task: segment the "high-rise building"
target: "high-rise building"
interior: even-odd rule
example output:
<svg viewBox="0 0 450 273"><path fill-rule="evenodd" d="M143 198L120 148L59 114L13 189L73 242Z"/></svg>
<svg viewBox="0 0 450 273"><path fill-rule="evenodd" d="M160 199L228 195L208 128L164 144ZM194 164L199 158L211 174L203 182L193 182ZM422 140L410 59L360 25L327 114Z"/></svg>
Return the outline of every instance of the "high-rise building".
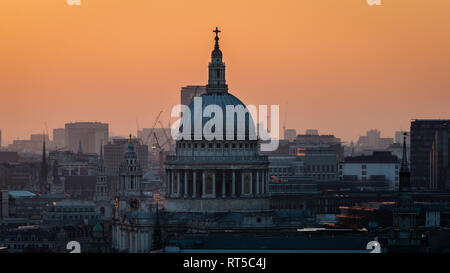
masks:
<svg viewBox="0 0 450 273"><path fill-rule="evenodd" d="M432 150L432 146L436 136L436 131L446 130L450 130L450 120L437 120L418 119L411 121L410 154L412 185L418 187L430 187L430 153Z"/></svg>
<svg viewBox="0 0 450 273"><path fill-rule="evenodd" d="M2 146L2 132L0 128L0 149Z"/></svg>
<svg viewBox="0 0 450 273"><path fill-rule="evenodd" d="M187 86L181 88L181 104L186 106L190 104L196 96L201 96L201 95L206 93L206 86Z"/></svg>
<svg viewBox="0 0 450 273"><path fill-rule="evenodd" d="M100 151L100 147L102 143L107 143L109 135L108 131L109 127L108 123L92 122L78 122L74 123L65 123L66 138L66 144L68 149L73 152L77 152L81 143L82 148L84 153L97 153Z"/></svg>
<svg viewBox="0 0 450 273"><path fill-rule="evenodd" d="M441 190L449 190L450 188L450 145L449 146L450 138L450 130L436 130L435 137L432 146L430 154L430 189Z"/></svg>
<svg viewBox="0 0 450 273"><path fill-rule="evenodd" d="M373 147L378 146L380 137L380 133L381 134L379 130L374 129L372 130L367 131L367 135L368 145Z"/></svg>
<svg viewBox="0 0 450 273"><path fill-rule="evenodd" d="M55 147L56 148L62 148L66 146L66 137L65 128L56 128L54 129L53 130L53 143Z"/></svg>
<svg viewBox="0 0 450 273"><path fill-rule="evenodd" d="M104 163L106 175L115 176L119 174L119 170L120 166L123 161L125 152L128 146L128 139L113 139L113 141L108 143L104 145L103 149L104 155ZM134 138L132 141L141 168L144 172L148 170L148 146L144 144L140 144L139 139Z"/></svg>

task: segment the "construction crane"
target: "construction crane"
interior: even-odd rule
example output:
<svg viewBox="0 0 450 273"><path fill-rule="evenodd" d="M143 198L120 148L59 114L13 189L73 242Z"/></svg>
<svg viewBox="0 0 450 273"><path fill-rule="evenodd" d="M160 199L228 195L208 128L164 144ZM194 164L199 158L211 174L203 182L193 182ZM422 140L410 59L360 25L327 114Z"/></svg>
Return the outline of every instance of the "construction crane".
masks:
<svg viewBox="0 0 450 273"><path fill-rule="evenodd" d="M146 145L150 144L148 142L150 138L151 137L155 127L163 111L161 110L155 119L155 120L151 128L151 130L147 136L145 141L144 144Z"/></svg>
<svg viewBox="0 0 450 273"><path fill-rule="evenodd" d="M161 121L158 121L161 127L166 141L162 146L163 148L166 145L168 145L168 151L172 151L171 143L171 139L167 134L166 130L165 130L163 125ZM170 119L169 121L169 126L170 124ZM169 128L170 130L170 127Z"/></svg>
<svg viewBox="0 0 450 273"><path fill-rule="evenodd" d="M151 148L157 151L158 151L159 170L158 173L159 177L163 177L164 173L164 164L166 160L166 154L164 148L160 145L157 137L155 132L154 131L154 135L156 143Z"/></svg>

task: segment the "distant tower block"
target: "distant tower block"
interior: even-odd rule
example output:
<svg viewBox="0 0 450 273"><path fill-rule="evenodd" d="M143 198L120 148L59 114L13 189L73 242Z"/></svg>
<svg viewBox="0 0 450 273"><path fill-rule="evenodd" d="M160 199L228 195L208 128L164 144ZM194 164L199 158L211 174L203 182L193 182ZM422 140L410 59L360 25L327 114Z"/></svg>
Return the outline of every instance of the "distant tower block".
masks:
<svg viewBox="0 0 450 273"><path fill-rule="evenodd" d="M206 86L197 85L194 85L190 86L186 86L181 88L181 104L184 105L188 105L192 103L194 98L195 97L201 96L201 95L206 93Z"/></svg>

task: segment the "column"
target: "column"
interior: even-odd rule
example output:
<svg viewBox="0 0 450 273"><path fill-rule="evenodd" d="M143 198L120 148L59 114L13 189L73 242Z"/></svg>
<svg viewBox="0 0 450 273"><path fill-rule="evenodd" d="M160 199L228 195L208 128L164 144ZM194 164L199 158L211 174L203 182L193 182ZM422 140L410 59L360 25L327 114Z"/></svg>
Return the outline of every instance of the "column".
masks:
<svg viewBox="0 0 450 273"><path fill-rule="evenodd" d="M241 172L241 192L240 196L243 196L245 194L244 189L244 183L245 185L244 180L244 172Z"/></svg>
<svg viewBox="0 0 450 273"><path fill-rule="evenodd" d="M251 171L250 174L250 195L254 194L253 193L253 171Z"/></svg>
<svg viewBox="0 0 450 273"><path fill-rule="evenodd" d="M187 198L188 196L188 183L187 174L187 170L184 170L184 198Z"/></svg>
<svg viewBox="0 0 450 273"><path fill-rule="evenodd" d="M195 198L196 198L196 193L197 195L196 191L197 189L196 185L197 187L196 178L196 172L197 171L193 170L193 190L192 197Z"/></svg>
<svg viewBox="0 0 450 273"><path fill-rule="evenodd" d="M233 169L232 174L232 192L231 197L236 197L235 182L235 172Z"/></svg>
<svg viewBox="0 0 450 273"><path fill-rule="evenodd" d="M266 171L265 187L265 190L266 196L269 192L269 185L267 173Z"/></svg>
<svg viewBox="0 0 450 273"><path fill-rule="evenodd" d="M204 197L205 193L205 184L206 186L205 179L205 171L202 171L202 197Z"/></svg>
<svg viewBox="0 0 450 273"><path fill-rule="evenodd" d="M260 172L261 171L257 170L256 175L256 195L259 196L260 194Z"/></svg>
<svg viewBox="0 0 450 273"><path fill-rule="evenodd" d="M179 197L181 196L180 179L180 173L182 172L178 171L177 172L177 182L176 180L177 186L177 192L176 196Z"/></svg>
<svg viewBox="0 0 450 273"><path fill-rule="evenodd" d="M226 185L225 187L226 180L225 178L226 172L227 171L223 170L222 175L222 198L225 198L226 196Z"/></svg>
<svg viewBox="0 0 450 273"><path fill-rule="evenodd" d="M216 197L216 172L214 169L212 177L212 193L213 197Z"/></svg>
<svg viewBox="0 0 450 273"><path fill-rule="evenodd" d="M174 178L174 174L172 170L170 172L170 192L169 196L172 197L174 193L174 184L173 182Z"/></svg>

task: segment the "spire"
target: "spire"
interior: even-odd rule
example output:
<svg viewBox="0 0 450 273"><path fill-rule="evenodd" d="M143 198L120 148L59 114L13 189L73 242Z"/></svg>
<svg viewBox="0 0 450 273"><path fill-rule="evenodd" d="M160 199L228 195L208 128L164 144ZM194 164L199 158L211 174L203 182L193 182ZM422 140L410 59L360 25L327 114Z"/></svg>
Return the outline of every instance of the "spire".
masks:
<svg viewBox="0 0 450 273"><path fill-rule="evenodd" d="M101 142L100 149L100 154L98 162L97 166L98 164L98 172L99 174L103 174L104 172L104 166L103 151L103 147Z"/></svg>
<svg viewBox="0 0 450 273"><path fill-rule="evenodd" d="M409 190L410 186L410 172L408 166L407 158L406 145L406 133L404 133L403 148L403 154L402 161L400 169L399 178L399 190L404 192Z"/></svg>
<svg viewBox="0 0 450 273"><path fill-rule="evenodd" d="M401 167L400 171L403 172L409 172L409 170L407 158L406 141L406 133L403 133L404 137L403 138L403 153Z"/></svg>
<svg viewBox="0 0 450 273"><path fill-rule="evenodd" d="M40 173L40 184L39 182L40 192L42 193L46 192L47 188L48 169L47 161L46 157L45 140L44 138L43 143L42 160L41 164Z"/></svg>
<svg viewBox="0 0 450 273"><path fill-rule="evenodd" d="M208 83L206 87L208 93L228 93L228 87L226 83L225 76L225 65L222 60L222 52L219 47L219 38L218 34L221 32L217 27L212 31L216 34L214 38L215 42L214 49L211 54L211 61L209 64L209 72Z"/></svg>

